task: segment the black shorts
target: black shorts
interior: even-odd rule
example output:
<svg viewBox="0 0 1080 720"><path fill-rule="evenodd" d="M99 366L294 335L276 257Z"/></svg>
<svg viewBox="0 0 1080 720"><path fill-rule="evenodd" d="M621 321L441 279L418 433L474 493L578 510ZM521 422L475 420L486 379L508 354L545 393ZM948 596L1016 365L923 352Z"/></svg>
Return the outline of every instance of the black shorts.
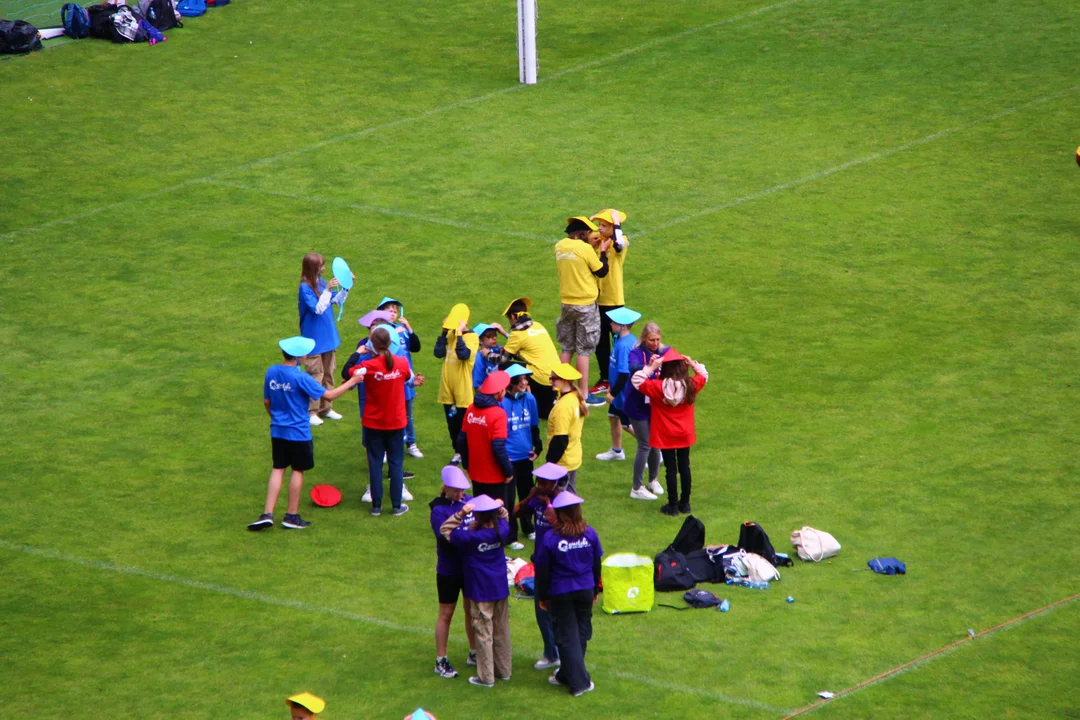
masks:
<svg viewBox="0 0 1080 720"><path fill-rule="evenodd" d="M630 419L626 413L609 405L608 412L608 418L618 418L623 428L631 428L631 423Z"/></svg>
<svg viewBox="0 0 1080 720"><path fill-rule="evenodd" d="M294 471L306 471L314 468L313 445L312 440L302 441L292 441L279 438L271 438L273 466L274 469L282 469L291 466Z"/></svg>
<svg viewBox="0 0 1080 720"><path fill-rule="evenodd" d="M463 591L463 576L449 576L437 574L437 580L438 600L440 604L457 604L459 594Z"/></svg>

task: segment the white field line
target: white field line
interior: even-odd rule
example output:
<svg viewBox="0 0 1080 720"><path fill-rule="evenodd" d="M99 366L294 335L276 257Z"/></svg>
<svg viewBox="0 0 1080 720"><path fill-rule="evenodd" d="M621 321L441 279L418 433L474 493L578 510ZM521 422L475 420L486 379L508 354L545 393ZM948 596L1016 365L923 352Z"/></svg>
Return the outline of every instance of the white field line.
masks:
<svg viewBox="0 0 1080 720"><path fill-rule="evenodd" d="M1075 92L1080 88L1080 83L1064 90L1043 96L1020 105L1000 111L990 115L933 133L922 138L846 162L840 165L737 198L728 202L679 217L658 226L637 231L633 236L638 237L662 231L689 221L693 220L825 178L849 169L873 162L919 146L927 144L981 124L987 123L1032 107L1047 103Z"/></svg>
<svg viewBox="0 0 1080 720"><path fill-rule="evenodd" d="M501 235L531 240L541 240L552 242L551 238L532 234L510 231L491 226L475 225L446 218L418 214L386 208L329 199L318 196L308 195L272 190L221 180L203 180L206 184L279 197L315 204L319 204L385 215L428 223L448 226L480 233Z"/></svg>
<svg viewBox="0 0 1080 720"><path fill-rule="evenodd" d="M59 552L27 545L0 540L0 548L46 559L77 565L91 569L138 577L228 596L308 613L326 615L398 631L434 637L434 625L427 627L410 626L368 615L300 602L251 591L128 566L74 556ZM777 714L783 714L791 711L770 705L689 686L672 684L644 676L594 667L617 678L668 690L701 696L717 701L756 709Z"/></svg>
<svg viewBox="0 0 1080 720"><path fill-rule="evenodd" d="M424 119L499 97L528 86L517 84L493 92L440 106L418 114L333 137L313 144L256 160L213 174L187 180L171 186L87 210L72 216L56 219L34 226L0 234L0 245L18 237L43 230L57 225L72 223L90 216L173 192L198 182L204 183L226 175L265 165L341 142L365 137L372 134L417 122ZM617 60L623 57L715 27L732 23L799 2L804 0L786 0L731 17L650 41L601 58L580 64L538 79L541 83Z"/></svg>

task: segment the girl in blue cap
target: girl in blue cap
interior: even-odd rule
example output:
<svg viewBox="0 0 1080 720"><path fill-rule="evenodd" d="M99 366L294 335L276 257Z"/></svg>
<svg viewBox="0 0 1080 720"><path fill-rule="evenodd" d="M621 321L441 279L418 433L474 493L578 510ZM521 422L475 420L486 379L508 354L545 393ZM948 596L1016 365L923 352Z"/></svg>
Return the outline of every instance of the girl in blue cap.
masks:
<svg viewBox="0 0 1080 720"><path fill-rule="evenodd" d="M398 354L408 360L411 367L412 363L412 353L421 351L421 341L419 337L413 330L410 323L403 315L404 311L403 303L386 295L376 309L388 313L390 322L400 337L401 349ZM415 432L413 410L414 400L417 394L415 388L422 385L422 379L418 384L411 380L406 386L406 401L408 422L405 433L406 450L411 457L418 458L424 458L423 454L418 447Z"/></svg>
<svg viewBox="0 0 1080 720"><path fill-rule="evenodd" d="M437 655L434 672L444 678L450 679L456 677L458 673L449 663L447 652L449 633L459 594L464 587L464 570L459 552L440 532L442 525L452 516L473 500L467 493L471 483L459 467L451 465L442 468L442 492L430 502L430 523L437 541L437 561L436 574L439 610L435 633ZM475 635L470 619L471 602L466 596L463 601L466 616L465 626L470 648L468 664L476 664L475 653ZM472 524L474 517L467 514L461 522L466 525Z"/></svg>
<svg viewBox="0 0 1080 720"><path fill-rule="evenodd" d="M355 376L336 388L326 389L298 367L299 363L316 345L313 339L297 336L278 342L284 358L283 363L269 367L264 376L264 406L271 420L271 437L273 468L270 475L264 511L257 520L248 525L248 530L259 531L274 525L273 513L283 482L285 468L292 467L288 493L287 512L281 525L287 529L303 529L309 527L311 523L302 519L298 513L300 494L303 486L304 472L314 467L313 446L308 413L309 404L322 398L335 399L363 380L363 374Z"/></svg>
<svg viewBox="0 0 1080 720"><path fill-rule="evenodd" d="M511 660L512 652L509 627L508 586L506 578L506 557L503 549L509 530L507 512L502 502L482 494L449 517L440 528L440 532L462 555L464 566L464 594L471 602L471 618L475 634L477 658L477 675L469 678L471 684L489 688L494 686L495 678L509 680L512 672ZM475 519L468 525L463 524L469 513L474 513Z"/></svg>
<svg viewBox="0 0 1080 720"><path fill-rule="evenodd" d="M334 372L336 364L336 350L340 343L333 312L327 312L332 305L340 305L347 299L348 290L338 290L339 281L335 278L326 283L321 277L325 267L324 257L317 253L309 253L303 257L301 280L298 293L299 327L301 336L315 340L315 346L303 361L304 368L314 380L328 390L334 387ZM325 396L311 401L309 409L309 421L311 425L321 425L324 417L338 421L343 417L332 409L332 398Z"/></svg>
<svg viewBox="0 0 1080 720"><path fill-rule="evenodd" d="M592 635L592 607L599 591L602 549L597 533L584 522L580 507L583 500L571 492L562 492L552 501L556 521L535 552L536 594L541 606L549 607L552 615L554 635L561 662L561 668L548 678L551 684L566 686L572 696L577 697L595 689L585 665L586 646Z"/></svg>

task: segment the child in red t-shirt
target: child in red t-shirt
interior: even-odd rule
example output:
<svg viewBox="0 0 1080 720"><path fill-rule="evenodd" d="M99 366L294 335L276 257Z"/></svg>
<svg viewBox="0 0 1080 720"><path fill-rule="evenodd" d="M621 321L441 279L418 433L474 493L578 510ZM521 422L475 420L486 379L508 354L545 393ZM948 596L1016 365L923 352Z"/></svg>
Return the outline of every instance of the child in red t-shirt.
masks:
<svg viewBox="0 0 1080 720"><path fill-rule="evenodd" d="M649 365L632 375L631 383L641 393L651 399L650 446L662 450L669 502L660 508L662 513L674 516L690 513L691 478L689 448L696 442L694 404L697 394L708 381L708 372L702 364L669 349L665 354L654 356ZM659 379L648 379L658 368L660 372ZM675 500L677 488L679 492L677 506Z"/></svg>

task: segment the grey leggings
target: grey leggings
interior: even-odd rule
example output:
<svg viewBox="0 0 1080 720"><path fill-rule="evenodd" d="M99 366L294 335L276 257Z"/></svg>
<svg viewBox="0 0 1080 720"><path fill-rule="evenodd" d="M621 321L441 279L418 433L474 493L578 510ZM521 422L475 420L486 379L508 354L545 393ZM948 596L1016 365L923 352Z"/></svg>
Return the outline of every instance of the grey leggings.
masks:
<svg viewBox="0 0 1080 720"><path fill-rule="evenodd" d="M637 442L637 449L634 460L633 488L637 489L642 486L645 467L647 463L649 465L649 481L657 480L661 464L661 454L659 450L650 447L649 443L650 421L646 419L642 420L631 419L631 423Z"/></svg>

